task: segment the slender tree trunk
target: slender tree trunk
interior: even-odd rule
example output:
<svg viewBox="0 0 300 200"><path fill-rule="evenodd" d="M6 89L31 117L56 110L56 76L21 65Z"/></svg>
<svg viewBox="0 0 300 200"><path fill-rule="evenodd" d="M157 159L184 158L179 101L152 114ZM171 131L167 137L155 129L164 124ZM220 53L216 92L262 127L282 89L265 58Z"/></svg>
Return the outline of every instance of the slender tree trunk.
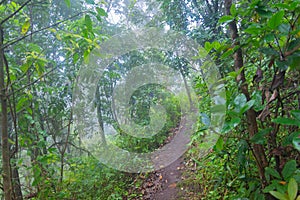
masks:
<svg viewBox="0 0 300 200"><path fill-rule="evenodd" d="M253 154L255 158L257 166L258 166L259 174L262 182L262 186L265 187L267 183L266 180L264 173L265 171L265 167L269 165L268 164L264 149L262 145L254 144L253 147ZM252 137L258 132L258 126L257 124L255 111L251 108L246 112L246 116L248 124L248 128L249 136ZM238 74L237 81L239 85L240 83L240 88L241 92L245 95L248 101L250 100L250 95L248 90L248 86L246 81L245 74L244 70L242 70L240 74L239 76ZM235 20L229 23L229 29L231 33L231 38L233 42L233 46L237 46L241 44L238 41L239 37L236 22ZM234 54L234 66L236 71L239 71L243 66L243 57L242 50L240 47ZM230 9L232 5L232 0L225 0L225 14L230 15Z"/></svg>
<svg viewBox="0 0 300 200"><path fill-rule="evenodd" d="M0 27L0 87L1 109L1 126L2 136L1 140L2 144L2 168L3 172L2 173L3 181L4 199L7 200L11 200L12 198L12 186L10 166L10 154L9 143L8 136L9 138L8 131L7 100L6 94L5 77L4 70L5 66L4 59L3 39L4 41L3 30L1 26Z"/></svg>
<svg viewBox="0 0 300 200"><path fill-rule="evenodd" d="M12 167L12 181L13 179L12 185L13 183L14 199L17 200L22 200L23 198L21 187L21 185L19 175L18 169L15 162L14 164L13 162Z"/></svg>
<svg viewBox="0 0 300 200"><path fill-rule="evenodd" d="M106 146L107 144L105 135L104 130L104 125L102 113L101 100L99 89L99 85L97 85L96 95L97 109L97 114L98 122L100 126L101 130L100 129L100 134L102 141L102 145Z"/></svg>
<svg viewBox="0 0 300 200"><path fill-rule="evenodd" d="M194 110L195 109L193 103L190 90L185 76L184 77L184 73L182 69L183 68L180 68L180 72L184 82L184 84L188 98L190 106L190 110Z"/></svg>

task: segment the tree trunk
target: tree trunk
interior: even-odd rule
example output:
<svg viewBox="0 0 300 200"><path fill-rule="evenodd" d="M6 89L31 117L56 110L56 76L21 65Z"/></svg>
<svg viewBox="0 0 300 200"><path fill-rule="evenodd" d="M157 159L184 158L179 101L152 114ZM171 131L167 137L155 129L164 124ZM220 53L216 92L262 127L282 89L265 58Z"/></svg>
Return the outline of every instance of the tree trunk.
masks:
<svg viewBox="0 0 300 200"><path fill-rule="evenodd" d="M262 187L265 187L267 183L266 180L264 173L265 169L268 165L267 159L265 153L263 146L258 144L254 144L253 147L253 155L254 155L259 172L260 177L262 182ZM249 137L253 137L258 131L258 126L257 124L255 111L251 108L246 112L246 116L248 124L248 127ZM241 92L245 95L248 101L250 100L250 95L248 90L248 86L246 81L244 69L240 73L237 78L237 82L240 86L240 88ZM229 29L231 33L231 38L233 42L233 47L241 45L238 41L239 37L236 22L235 20L229 23ZM236 71L240 71L240 70L243 66L243 58L242 49L238 48L234 54L234 66ZM232 0L225 0L225 14L227 15L231 15L230 10L230 9L232 5Z"/></svg>
<svg viewBox="0 0 300 200"><path fill-rule="evenodd" d="M186 78L182 69L183 68L180 68L180 72L184 82L184 84L188 98L190 106L190 111L195 110L192 99L190 90L188 85L187 82Z"/></svg>
<svg viewBox="0 0 300 200"><path fill-rule="evenodd" d="M17 200L22 200L23 198L21 187L21 185L19 175L18 169L15 163L13 163L12 166L12 181L13 179L12 185L13 183L14 199Z"/></svg>
<svg viewBox="0 0 300 200"><path fill-rule="evenodd" d="M3 30L1 26L0 27L0 87L1 109L1 126L2 136L1 140L2 144L2 168L3 172L2 173L3 181L4 199L7 200L11 200L12 198L12 186L10 166L10 154L9 143L8 136L9 138L8 131L7 100L6 94L5 77L4 70L5 66L4 59L3 39L4 41Z"/></svg>

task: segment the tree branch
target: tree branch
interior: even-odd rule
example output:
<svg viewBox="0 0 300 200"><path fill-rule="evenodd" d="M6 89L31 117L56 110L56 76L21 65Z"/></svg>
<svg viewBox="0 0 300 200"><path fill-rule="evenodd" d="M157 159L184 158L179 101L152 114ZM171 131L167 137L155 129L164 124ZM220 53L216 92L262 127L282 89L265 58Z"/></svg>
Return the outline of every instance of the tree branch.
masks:
<svg viewBox="0 0 300 200"><path fill-rule="evenodd" d="M291 55L297 51L300 47L300 42L298 45L291 50L286 52L285 51L284 57L290 56Z"/></svg>
<svg viewBox="0 0 300 200"><path fill-rule="evenodd" d="M28 0L23 4L22 4L20 8L19 8L14 12L7 17L3 20L0 22L0 26L1 25L14 16L19 12L29 3L31 3L29 2L33 0Z"/></svg>
<svg viewBox="0 0 300 200"><path fill-rule="evenodd" d="M59 25L63 23L80 15L84 13L85 12L80 12L76 14L75 15L68 18L62 21L60 21L56 23L40 29L32 32L11 42L9 42L3 45L3 49L7 48L9 46L13 45L18 42L24 39L37 33L41 32L45 30Z"/></svg>

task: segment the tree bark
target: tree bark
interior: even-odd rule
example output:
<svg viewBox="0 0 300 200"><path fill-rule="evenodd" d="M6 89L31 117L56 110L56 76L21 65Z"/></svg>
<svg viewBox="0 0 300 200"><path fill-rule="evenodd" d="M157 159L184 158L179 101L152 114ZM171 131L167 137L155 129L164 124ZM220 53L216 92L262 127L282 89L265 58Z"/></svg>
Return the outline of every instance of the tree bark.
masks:
<svg viewBox="0 0 300 200"><path fill-rule="evenodd" d="M258 144L254 144L253 147L253 155L254 155L259 172L260 177L262 182L262 187L265 187L267 183L264 173L265 171L265 167L267 167L268 163L263 146ZM246 116L248 124L248 129L249 137L253 137L258 131L258 126L257 124L255 111L251 108L246 112ZM240 74L238 76L236 81L240 85L240 89L241 91L246 97L248 101L250 100L250 96L245 76L245 72L243 69ZM241 45L238 41L239 38L237 25L235 20L229 23L229 29L231 33L231 38L233 42L233 47ZM242 49L238 48L234 54L234 63L235 71L240 71L244 64L243 63L243 56ZM225 14L227 15L231 15L230 10L230 9L232 5L232 0L225 0Z"/></svg>
<svg viewBox="0 0 300 200"><path fill-rule="evenodd" d="M14 194L14 199L17 200L22 200L23 198L21 187L21 185L19 175L18 169L15 162L14 164L13 162L12 167L12 182Z"/></svg>
<svg viewBox="0 0 300 200"><path fill-rule="evenodd" d="M5 77L4 71L5 65L5 58L3 44L4 38L3 34L4 34L2 27L0 25L0 87L1 109L1 127L2 135L1 139L2 145L2 168L3 172L2 173L3 181L4 199L7 200L11 200L12 198L12 183L10 167L10 153L8 136L8 126L7 105L7 98L6 94Z"/></svg>

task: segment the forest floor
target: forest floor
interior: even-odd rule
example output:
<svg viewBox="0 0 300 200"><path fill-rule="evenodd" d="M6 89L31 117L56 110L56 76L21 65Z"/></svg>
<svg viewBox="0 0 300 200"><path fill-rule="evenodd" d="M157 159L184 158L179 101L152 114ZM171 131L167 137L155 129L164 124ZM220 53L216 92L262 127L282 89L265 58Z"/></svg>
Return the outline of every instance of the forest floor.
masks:
<svg viewBox="0 0 300 200"><path fill-rule="evenodd" d="M182 172L181 172L184 168L184 159L181 157L178 159L170 165L156 172L159 175L158 178L161 181L157 182L159 183L158 188L160 189L153 193L149 193L149 198L155 200L176 200L180 198L180 189L178 186L178 182L179 184L182 179Z"/></svg>
<svg viewBox="0 0 300 200"><path fill-rule="evenodd" d="M174 162L162 169L152 172L148 174L141 174L136 178L134 186L130 192L129 190L129 194L135 194L138 196L127 198L134 200L195 200L199 200L199 193L201 190L200 183L195 183L194 177L195 165L192 159L188 158L187 154L184 154ZM165 144L170 142L178 130L173 130L174 135L168 138L165 142Z"/></svg>
<svg viewBox="0 0 300 200"><path fill-rule="evenodd" d="M190 160L186 160L186 157L184 155L178 159L174 162L168 166L157 171L151 173L146 176L142 175L138 176L135 182L139 182L138 187L130 192L131 193L140 194L135 197L128 198L128 199L139 200L197 200L201 199L198 192L201 192L201 188L200 183L196 183L193 181L194 163Z"/></svg>

